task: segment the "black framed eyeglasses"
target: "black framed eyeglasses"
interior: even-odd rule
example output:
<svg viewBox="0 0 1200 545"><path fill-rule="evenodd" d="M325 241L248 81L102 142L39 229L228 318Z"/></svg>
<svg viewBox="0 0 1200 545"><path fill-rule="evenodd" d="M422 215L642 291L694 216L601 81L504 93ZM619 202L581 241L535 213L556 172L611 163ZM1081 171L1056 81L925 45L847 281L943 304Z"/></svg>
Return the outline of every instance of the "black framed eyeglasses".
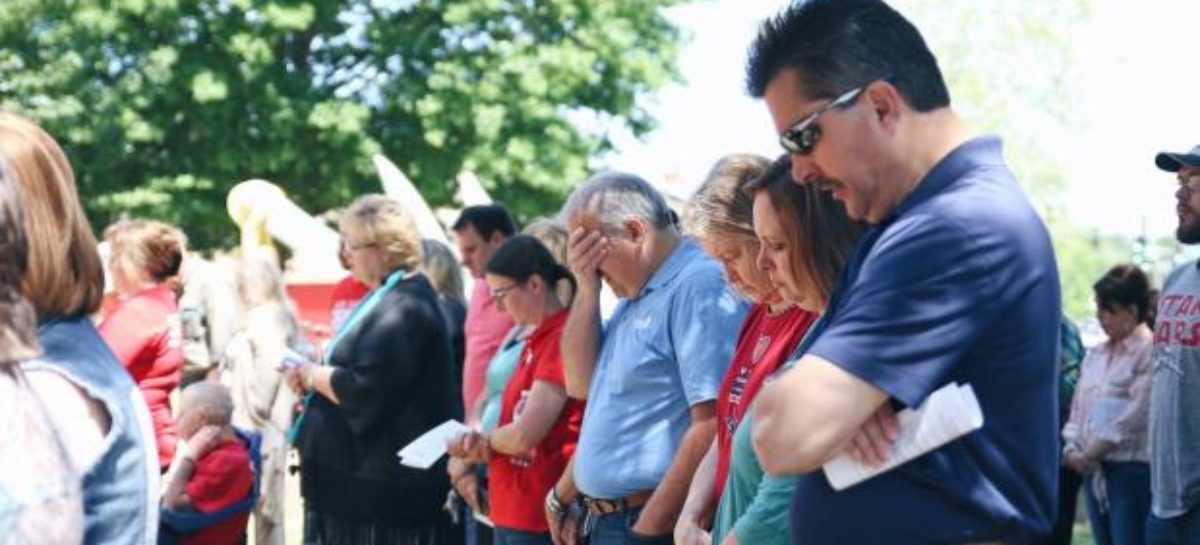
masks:
<svg viewBox="0 0 1200 545"><path fill-rule="evenodd" d="M832 109L839 108L846 108L853 104L866 88L869 83L845 92L807 116L782 133L779 138L780 145L789 153L805 156L811 154L816 144L820 140L821 130L817 122L820 116Z"/></svg>

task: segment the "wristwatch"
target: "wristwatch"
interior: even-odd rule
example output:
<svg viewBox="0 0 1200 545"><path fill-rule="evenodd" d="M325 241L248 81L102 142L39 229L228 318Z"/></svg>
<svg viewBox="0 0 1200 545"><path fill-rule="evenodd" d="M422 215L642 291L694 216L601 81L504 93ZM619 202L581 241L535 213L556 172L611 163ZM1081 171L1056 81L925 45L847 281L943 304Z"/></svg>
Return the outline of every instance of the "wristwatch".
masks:
<svg viewBox="0 0 1200 545"><path fill-rule="evenodd" d="M545 499L545 506L546 510L557 518L561 519L565 515L566 511L565 507L558 497L553 486L552 486Z"/></svg>

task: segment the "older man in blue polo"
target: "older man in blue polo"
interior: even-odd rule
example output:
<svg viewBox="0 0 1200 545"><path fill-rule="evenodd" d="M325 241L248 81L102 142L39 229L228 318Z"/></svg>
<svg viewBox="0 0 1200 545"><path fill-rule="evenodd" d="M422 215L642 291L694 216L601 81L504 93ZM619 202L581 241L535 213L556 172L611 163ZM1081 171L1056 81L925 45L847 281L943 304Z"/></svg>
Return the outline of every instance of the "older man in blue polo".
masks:
<svg viewBox="0 0 1200 545"><path fill-rule="evenodd" d="M573 191L561 213L569 228L568 262L580 285L563 333L562 348L568 394L588 400L574 462L546 498L547 514L558 542L564 507L579 500L590 513L590 544L672 543L672 531L693 474L715 434L715 401L719 383L731 357L735 339L746 305L730 291L719 266L693 241L680 235L664 198L646 181L630 173L608 172L594 177ZM602 324L599 297L602 278L621 299L612 316Z"/></svg>

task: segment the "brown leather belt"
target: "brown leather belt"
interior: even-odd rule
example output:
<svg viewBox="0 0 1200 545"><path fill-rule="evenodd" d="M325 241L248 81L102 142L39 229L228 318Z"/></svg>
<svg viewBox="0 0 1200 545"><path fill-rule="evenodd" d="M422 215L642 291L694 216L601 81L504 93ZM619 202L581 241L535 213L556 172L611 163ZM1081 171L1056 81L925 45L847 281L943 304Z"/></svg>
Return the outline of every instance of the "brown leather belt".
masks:
<svg viewBox="0 0 1200 545"><path fill-rule="evenodd" d="M582 504L592 513L598 515L606 515L643 506L653 494L652 490L632 494L624 498L616 499L604 499L582 496Z"/></svg>

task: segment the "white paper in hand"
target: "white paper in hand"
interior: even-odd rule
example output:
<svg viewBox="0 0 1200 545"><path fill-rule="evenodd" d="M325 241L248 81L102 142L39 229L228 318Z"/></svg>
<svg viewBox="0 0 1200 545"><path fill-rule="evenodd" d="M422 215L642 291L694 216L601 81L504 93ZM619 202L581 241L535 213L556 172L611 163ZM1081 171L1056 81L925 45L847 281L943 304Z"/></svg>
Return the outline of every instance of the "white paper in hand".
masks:
<svg viewBox="0 0 1200 545"><path fill-rule="evenodd" d="M841 490L887 471L982 427L983 423L982 411L972 388L968 385L949 384L929 395L923 404L914 409L907 409L897 414L899 426L899 437L893 446L891 455L884 464L874 467L858 463L844 453L822 466L827 478L834 490Z"/></svg>
<svg viewBox="0 0 1200 545"><path fill-rule="evenodd" d="M461 422L451 419L428 431L401 449L397 454L402 465L419 469L427 469L439 460L446 452L446 441L468 432L472 429Z"/></svg>

